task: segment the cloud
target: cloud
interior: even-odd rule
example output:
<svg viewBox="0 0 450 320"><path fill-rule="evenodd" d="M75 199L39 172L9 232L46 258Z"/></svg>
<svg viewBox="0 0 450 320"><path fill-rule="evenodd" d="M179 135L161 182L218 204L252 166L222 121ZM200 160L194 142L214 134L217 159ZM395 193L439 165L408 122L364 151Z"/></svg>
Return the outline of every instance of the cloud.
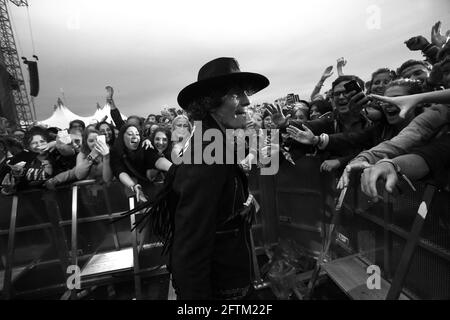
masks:
<svg viewBox="0 0 450 320"><path fill-rule="evenodd" d="M220 56L235 56L244 70L259 72L267 76L272 84L253 98L257 101L272 100L291 92L300 93L301 97L307 98L326 66L335 64L337 58L343 56L349 61L345 71L367 79L375 69L386 66L394 68L408 58L421 58L420 54L408 51L402 42L412 36L422 34L428 37L433 23L438 20L450 21L450 5L447 0L386 1L380 0L318 0L314 1L282 0L273 1L233 0L226 1L196 0L185 1L107 0L42 0L29 3L37 54L40 59L39 67L41 86L40 96L36 100L38 118L43 119L51 114L53 105L63 88L69 107L81 116L95 112L96 101L103 102L105 85L112 85L116 90L116 98L123 114L146 114L159 111L162 105L177 106L176 99L178 93L183 87L196 80L198 70L205 62ZM32 52L25 9L10 6L22 55L31 56ZM381 30L369 30L366 25L368 14L366 10L369 5L380 6Z"/></svg>

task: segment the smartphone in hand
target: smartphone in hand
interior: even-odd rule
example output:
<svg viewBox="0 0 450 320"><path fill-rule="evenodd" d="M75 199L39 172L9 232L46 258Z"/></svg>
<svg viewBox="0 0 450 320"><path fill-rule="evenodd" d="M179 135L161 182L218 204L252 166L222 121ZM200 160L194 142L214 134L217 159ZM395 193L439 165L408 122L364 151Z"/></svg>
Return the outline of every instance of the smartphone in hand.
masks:
<svg viewBox="0 0 450 320"><path fill-rule="evenodd" d="M346 92L347 93L351 93L349 92L355 91L357 93L363 92L363 90L360 86L356 80L351 80L351 81L345 84L344 85Z"/></svg>
<svg viewBox="0 0 450 320"><path fill-rule="evenodd" d="M106 136L104 135L98 135L97 137L97 141L102 141L105 145L106 143Z"/></svg>

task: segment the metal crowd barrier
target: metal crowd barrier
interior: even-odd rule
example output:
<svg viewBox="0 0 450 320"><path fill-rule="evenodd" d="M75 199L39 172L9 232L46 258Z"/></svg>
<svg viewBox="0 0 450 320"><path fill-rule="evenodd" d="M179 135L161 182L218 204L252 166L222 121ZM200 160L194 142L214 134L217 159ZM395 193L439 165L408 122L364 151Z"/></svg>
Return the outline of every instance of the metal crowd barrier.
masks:
<svg viewBox="0 0 450 320"><path fill-rule="evenodd" d="M329 198L338 198L339 194L334 192L332 187L337 181L337 177L319 172L322 159L314 156L306 156L295 160L295 166L287 162L282 162L277 177L254 177L253 187L261 203L262 211L261 220L254 226L257 249L278 242L282 239L289 239L294 241L317 259L324 250L327 238L331 237L331 249L324 263L333 274L338 285L351 299L450 299L450 194L447 190L435 188L433 182L423 183L414 182L418 192L414 192L405 184L400 186L402 194L391 195L384 191L384 185L380 183L379 188L384 200L376 204L370 202L360 189L358 175L352 178L353 184L348 191L344 203L343 211L338 217L335 232L330 236L330 224L333 220L334 202L330 207ZM379 266L381 274L382 287L379 291L369 289L366 282L369 276L366 269L370 266ZM360 274L360 278L353 280L351 272ZM307 276L299 277L307 280Z"/></svg>
<svg viewBox="0 0 450 320"><path fill-rule="evenodd" d="M164 261L160 255L161 244L147 239L139 239L138 231L130 232L135 216L112 224L113 219L118 218L134 204L134 198L128 199L124 194L122 185L118 182L107 185L99 185L92 181L80 181L68 186L59 188L55 191L43 190L28 190L9 197L1 196L0 201L1 214L0 219L0 288L4 299L20 298L30 298L62 294L61 299L77 299L99 285L109 284L135 278L135 299L142 299L141 278L167 274Z"/></svg>
<svg viewBox="0 0 450 320"><path fill-rule="evenodd" d="M129 230L136 217L111 224L112 220L134 206L135 199L126 197L119 182L99 186L90 181L82 181L55 191L31 190L9 197L0 196L0 288L5 299L43 296L51 294L62 294L61 299L77 298L90 288L130 279L134 282L136 299L142 298L141 277L166 275L165 262L159 255L160 244L151 239L138 239L143 236ZM450 299L450 232L444 221L449 216L450 200L448 191L416 183L417 193L412 193L403 185L403 194L394 196L383 193L384 201L374 205L361 193L357 179L353 179L355 185L348 191L335 233L332 237L331 251L324 268L330 277L351 279L350 275L341 272L342 266L354 271L359 268L362 273L360 281L367 279L366 266L378 265L386 288L381 295L368 294L364 284L359 287L349 287L339 282L340 287L353 298L395 299L399 298ZM261 212L252 228L254 237L255 257L264 255L266 249L277 244L282 239L293 240L318 260L323 249L325 240L329 237L330 209L326 204L330 185L335 183L335 177L323 175L319 172L321 158L306 156L296 160L295 166L288 162L282 162L277 176L260 176L256 169L249 175L250 189L261 206ZM69 265L77 265L81 272L80 287L67 289L71 274L66 271ZM255 283L262 286L263 278L257 267ZM311 272L298 276L305 282L311 276Z"/></svg>

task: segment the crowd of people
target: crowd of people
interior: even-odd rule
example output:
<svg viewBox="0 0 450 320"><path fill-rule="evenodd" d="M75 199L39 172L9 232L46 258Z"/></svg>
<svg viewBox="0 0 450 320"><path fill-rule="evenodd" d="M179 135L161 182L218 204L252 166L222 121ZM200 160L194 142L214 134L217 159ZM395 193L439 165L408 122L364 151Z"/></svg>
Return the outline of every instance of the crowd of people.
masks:
<svg viewBox="0 0 450 320"><path fill-rule="evenodd" d="M26 130L11 128L4 119L1 123L0 154L0 171L1 191L5 196L31 188L55 188L75 181L91 179L104 184L116 179L122 183L127 194L136 196L140 203L152 202L155 187L162 185L169 175L174 176L173 156L183 152L189 144L194 130L194 120L234 129L245 112L245 128L260 132L266 129L279 132L280 140L267 139L258 147L262 149L270 147L270 152L293 165L299 157L312 154L319 155L323 161L319 169L324 172L333 172L340 178L337 188L343 189L348 185L351 171L361 170L361 190L376 200L378 196L377 181L384 178L388 192L392 192L399 179L415 180L433 177L445 187L448 183L448 167L450 163L450 109L450 42L448 37L441 34L439 22L432 29L432 40L418 35L404 42L411 51L422 51L424 60L407 60L397 68L382 66L374 72L366 83L360 76L345 74L346 60L339 59L337 65L338 77L332 82L329 90L321 93L326 80L333 75L333 66L327 67L313 91L308 101L280 101L251 105L247 97L270 84L265 77L254 76L252 86L224 92L215 89L204 98L187 102L186 92L182 91L178 99L182 109L166 108L159 114L151 114L145 117L131 115L124 121L114 99L113 87L107 87L106 103L111 107L111 123L105 121L87 125L81 120L73 120L67 128L48 128L34 126ZM179 170L177 185L185 186L178 197L202 190L191 187L193 177L201 178L205 184L219 183L223 174L234 176L238 182L238 172L204 168L194 175ZM248 157L239 162L240 169L248 173L257 162L255 154L247 150ZM235 63L227 58L220 58L205 66ZM227 99L239 102L230 117ZM206 193L214 191L216 184L211 184ZM183 287L184 278L178 282ZM179 261L174 261L175 270ZM206 203L212 199L202 199ZM192 207L197 203L192 199ZM214 176L206 175L210 171Z"/></svg>
<svg viewBox="0 0 450 320"><path fill-rule="evenodd" d="M333 66L327 67L312 93L309 101L286 102L274 108L273 102L247 106L247 112L252 128L280 130L282 139L279 143L281 155L288 159L299 150L307 150L307 146L326 155L320 170L331 172L345 171L339 186L344 186L348 180L348 173L355 169L364 169L364 175L372 181L392 175L399 161L407 172L414 161L403 164L402 157L407 154L421 155L420 168L413 167L412 178L422 178L429 173L442 177L436 170L442 170L446 158L438 163L434 156L437 152L441 158L448 153L448 136L446 130L449 119L448 104L418 103L401 115L402 105L396 100L383 100L378 96L393 97L406 96L450 88L450 44L440 31L440 22L433 26L431 42L422 36L413 37L404 43L411 51L423 51L424 60L407 60L397 68L382 66L373 72L369 81L364 82L359 76L344 74L343 68L347 62L342 58L337 63L338 76L328 91L320 93L325 81L333 75ZM173 108L164 109L160 114L151 114L146 117L130 116L124 121L113 99L114 89L108 86L106 102L111 106L111 117L114 121L86 125L82 120L71 121L69 128L48 128L34 126L26 130L9 126L7 119L1 119L0 128L0 176L3 194L9 194L26 188L43 186L49 188L82 179L93 179L107 183L117 178L130 190L145 199L145 193L137 190L149 188L152 184L164 181L164 173L170 165L172 149L179 153L193 129L192 117L185 110ZM373 196L377 194L372 182L371 188L362 188ZM156 157L165 158L168 162L155 161ZM390 159L391 166L382 159Z"/></svg>

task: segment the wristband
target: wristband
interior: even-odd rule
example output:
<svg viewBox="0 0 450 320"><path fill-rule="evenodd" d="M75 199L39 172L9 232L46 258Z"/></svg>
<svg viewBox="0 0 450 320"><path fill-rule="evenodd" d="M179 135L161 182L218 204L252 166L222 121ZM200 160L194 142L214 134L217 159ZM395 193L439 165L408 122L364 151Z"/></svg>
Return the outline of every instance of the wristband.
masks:
<svg viewBox="0 0 450 320"><path fill-rule="evenodd" d="M383 163L387 163L391 164L394 168L397 175L403 179L411 188L414 191L416 191L416 189L408 177L402 172L401 167L397 164L392 161L394 160L388 159L383 159L379 161L378 160L377 164Z"/></svg>

